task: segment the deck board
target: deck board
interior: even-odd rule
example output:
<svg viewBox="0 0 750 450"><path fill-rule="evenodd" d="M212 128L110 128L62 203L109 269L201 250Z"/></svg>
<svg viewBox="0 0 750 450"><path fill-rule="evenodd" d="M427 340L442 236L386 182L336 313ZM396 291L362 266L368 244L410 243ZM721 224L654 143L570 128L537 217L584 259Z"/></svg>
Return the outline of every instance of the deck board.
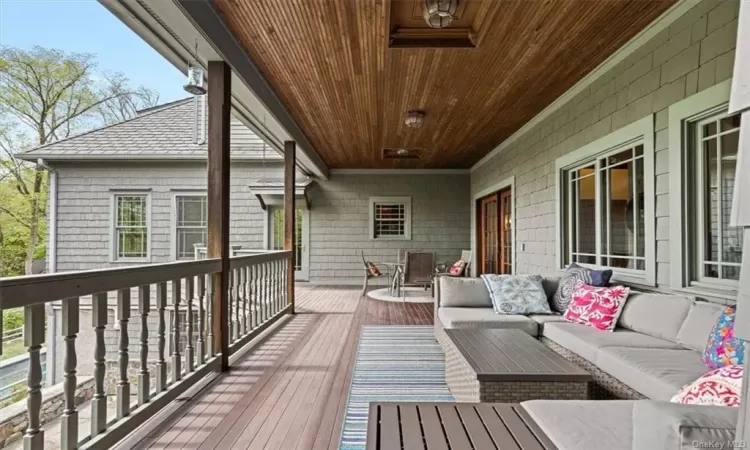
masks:
<svg viewBox="0 0 750 450"><path fill-rule="evenodd" d="M253 449L257 448L280 449L334 449L338 447L361 325L431 325L433 320L432 304L383 302L359 297L360 289L353 287L332 287L298 285L297 290L297 314L277 329L215 381L168 418L155 417L164 424L140 440L134 448L173 449Z"/></svg>

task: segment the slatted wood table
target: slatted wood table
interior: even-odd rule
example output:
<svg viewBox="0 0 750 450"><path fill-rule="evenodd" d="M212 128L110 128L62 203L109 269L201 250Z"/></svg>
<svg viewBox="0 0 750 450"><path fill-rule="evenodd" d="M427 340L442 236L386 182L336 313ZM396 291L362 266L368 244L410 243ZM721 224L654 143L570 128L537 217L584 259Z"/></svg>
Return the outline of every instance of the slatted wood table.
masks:
<svg viewBox="0 0 750 450"><path fill-rule="evenodd" d="M494 449L509 450L556 450L557 448L521 406L517 404L465 403L429 403L379 402L370 404L367 434L367 450L424 450L473 449L490 450Z"/></svg>
<svg viewBox="0 0 750 450"><path fill-rule="evenodd" d="M589 373L563 358L523 331L517 330L483 329L447 329L446 333L452 343L446 347L446 381L457 402L504 402L515 403L535 399L588 399L588 384L594 380Z"/></svg>

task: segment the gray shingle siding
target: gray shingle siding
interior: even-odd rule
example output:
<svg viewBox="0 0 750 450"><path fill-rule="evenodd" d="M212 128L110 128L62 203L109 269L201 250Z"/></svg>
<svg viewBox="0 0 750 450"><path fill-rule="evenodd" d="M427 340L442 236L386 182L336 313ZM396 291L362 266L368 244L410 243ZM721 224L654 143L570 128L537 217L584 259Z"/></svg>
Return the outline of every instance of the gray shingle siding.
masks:
<svg viewBox="0 0 750 450"><path fill-rule="evenodd" d="M470 208L468 175L442 175L333 175L330 180L317 183L310 191L312 206L310 217L310 280L323 283L361 283L363 274L360 251L364 251L367 258L376 261L396 261L398 248L411 248L436 251L438 260L453 261L459 257L461 250L469 249L470 229L468 220ZM410 196L412 208L412 239L405 241L382 241L369 239L369 212L370 198L379 196Z"/></svg>
<svg viewBox="0 0 750 450"><path fill-rule="evenodd" d="M521 273L547 272L556 269L556 227L555 200L556 190L554 170L556 159L650 114L655 116L655 171L657 263L657 284L664 289L670 285L669 237L669 177L669 157L668 106L731 77L737 26L738 0L704 0L563 106L515 141L507 148L471 174L471 194L481 191L494 183L514 175L516 182L516 208L517 270Z"/></svg>
<svg viewBox="0 0 750 450"><path fill-rule="evenodd" d="M113 164L74 164L56 165L58 180L58 218L57 271L81 270L123 265L110 260L112 190L150 189L151 203L151 263L174 261L172 220L174 195L180 191L192 190L201 191L206 189L206 173L204 164L148 164ZM230 242L251 249L263 249L263 221L265 216L256 197L251 195L248 186L259 179L279 177L282 170L278 164L267 164L265 168L258 164L236 164L232 166L230 204L231 223L230 228Z"/></svg>

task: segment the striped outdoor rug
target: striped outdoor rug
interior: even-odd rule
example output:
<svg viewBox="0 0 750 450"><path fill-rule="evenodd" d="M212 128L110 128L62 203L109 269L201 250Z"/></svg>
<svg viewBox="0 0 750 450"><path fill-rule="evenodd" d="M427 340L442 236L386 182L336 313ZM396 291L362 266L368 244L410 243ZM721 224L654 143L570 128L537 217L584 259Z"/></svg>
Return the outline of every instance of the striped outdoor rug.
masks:
<svg viewBox="0 0 750 450"><path fill-rule="evenodd" d="M365 449L368 408L370 401L455 401L445 382L445 362L444 353L434 337L432 326L363 326L361 332L348 400L346 414L341 439L340 450Z"/></svg>

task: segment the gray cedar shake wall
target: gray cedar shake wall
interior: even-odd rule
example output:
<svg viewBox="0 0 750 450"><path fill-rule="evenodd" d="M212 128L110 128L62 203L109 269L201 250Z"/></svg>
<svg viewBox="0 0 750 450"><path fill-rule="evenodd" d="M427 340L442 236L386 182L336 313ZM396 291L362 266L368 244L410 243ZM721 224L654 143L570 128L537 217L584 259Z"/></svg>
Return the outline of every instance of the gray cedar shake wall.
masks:
<svg viewBox="0 0 750 450"><path fill-rule="evenodd" d="M462 251L470 248L470 225L469 176L450 174L410 175L347 175L335 174L327 181L319 182L311 189L310 196L312 207L310 215L310 281L315 282L337 284L362 283L363 272L360 252L364 251L366 258L375 261L396 262L398 248L410 248L435 251L438 261L456 261ZM412 218L412 240L374 240L369 237L369 216L370 198L379 196L411 196Z"/></svg>
<svg viewBox="0 0 750 450"><path fill-rule="evenodd" d="M473 194L511 176L515 176L517 273L549 272L556 269L556 252L555 163L556 159L650 114L655 114L655 150L656 238L657 282L660 288L669 287L670 281L669 153L668 106L731 77L733 65L739 3L735 1L704 0L596 81L485 164L471 173L471 188Z"/></svg>

